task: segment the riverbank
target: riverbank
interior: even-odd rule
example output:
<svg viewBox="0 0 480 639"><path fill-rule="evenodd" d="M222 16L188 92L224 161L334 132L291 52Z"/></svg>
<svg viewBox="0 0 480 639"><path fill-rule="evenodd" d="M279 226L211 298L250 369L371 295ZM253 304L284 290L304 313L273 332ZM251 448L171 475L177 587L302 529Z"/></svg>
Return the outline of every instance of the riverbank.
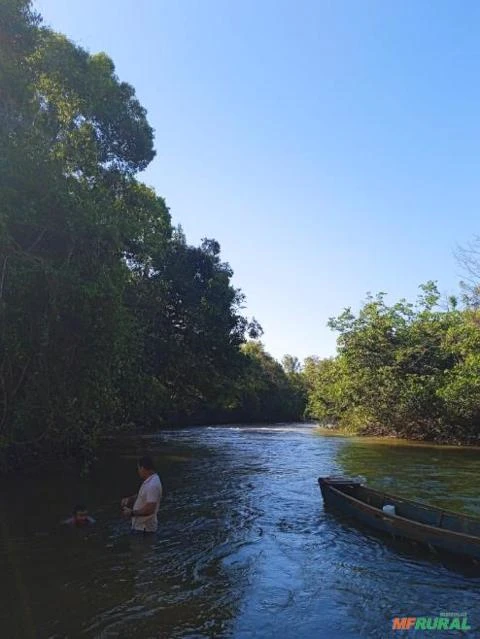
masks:
<svg viewBox="0 0 480 639"><path fill-rule="evenodd" d="M461 447L474 448L480 448L480 435L466 439L461 439L450 434L443 434L433 438L429 437L415 436L406 437L401 434L387 431L384 429L362 429L337 426L317 426L314 432L326 437L335 437L358 438L380 442L391 443L392 441L396 443L402 442L407 445L413 443L418 445L450 447L455 448Z"/></svg>

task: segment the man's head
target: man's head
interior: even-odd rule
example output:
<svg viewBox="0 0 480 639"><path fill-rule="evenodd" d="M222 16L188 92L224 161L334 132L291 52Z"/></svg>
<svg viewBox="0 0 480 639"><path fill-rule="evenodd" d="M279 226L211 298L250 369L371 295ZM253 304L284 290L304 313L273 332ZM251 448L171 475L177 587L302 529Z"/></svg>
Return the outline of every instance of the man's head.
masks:
<svg viewBox="0 0 480 639"><path fill-rule="evenodd" d="M137 464L138 473L140 477L144 480L154 473L155 469L153 460L150 456L146 455L139 458Z"/></svg>
<svg viewBox="0 0 480 639"><path fill-rule="evenodd" d="M74 507L73 512L73 517L75 525L81 526L87 524L89 517L87 508L83 504L79 504Z"/></svg>

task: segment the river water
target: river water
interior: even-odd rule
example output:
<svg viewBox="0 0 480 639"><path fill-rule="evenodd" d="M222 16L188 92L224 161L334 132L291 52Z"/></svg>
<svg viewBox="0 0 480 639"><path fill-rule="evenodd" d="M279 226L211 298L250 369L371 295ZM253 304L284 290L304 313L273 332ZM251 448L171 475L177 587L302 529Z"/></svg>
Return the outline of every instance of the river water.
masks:
<svg viewBox="0 0 480 639"><path fill-rule="evenodd" d="M120 440L102 455L90 476L81 479L76 470L60 465L37 477L16 477L2 481L0 500L0 636L8 638L121 637L145 638L258 637L337 639L401 637L480 637L480 576L404 545L387 541L324 510L317 482L318 475L362 474L373 487L480 516L479 487L480 451L323 436L312 427L301 425L272 426L207 427L165 431L149 438ZM119 499L139 488L134 458L148 449L156 459L167 492L161 507L159 534L152 539L128 535L128 524L119 517ZM391 631L393 616L437 616L445 612L466 613L472 630L463 634L453 632ZM71 530L58 524L78 501L85 501L98 523L88 530Z"/></svg>

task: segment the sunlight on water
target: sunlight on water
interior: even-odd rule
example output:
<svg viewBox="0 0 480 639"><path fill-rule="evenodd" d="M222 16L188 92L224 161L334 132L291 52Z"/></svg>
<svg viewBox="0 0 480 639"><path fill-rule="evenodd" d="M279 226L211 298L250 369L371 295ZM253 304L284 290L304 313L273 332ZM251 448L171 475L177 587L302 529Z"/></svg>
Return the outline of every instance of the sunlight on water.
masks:
<svg viewBox="0 0 480 639"><path fill-rule="evenodd" d="M345 474L364 475L371 484L391 492L478 514L479 451L471 449L429 447L393 442L319 436L311 426L282 424L274 426L231 426L163 431L142 440L123 439L105 453L88 481L59 469L40 478L9 479L1 496L0 583L2 636L15 637L263 637L338 639L386 638L391 635L391 619L398 615L434 615L449 611L467 612L474 637L480 634L479 596L480 580L442 563L437 557L415 552L408 545L388 542L324 510L317 482L318 475ZM160 532L153 540L129 536L127 523L119 518L118 499L138 487L134 457L146 446L155 454L167 493L160 512ZM98 524L88 531L62 530L58 523L78 500L86 501Z"/></svg>

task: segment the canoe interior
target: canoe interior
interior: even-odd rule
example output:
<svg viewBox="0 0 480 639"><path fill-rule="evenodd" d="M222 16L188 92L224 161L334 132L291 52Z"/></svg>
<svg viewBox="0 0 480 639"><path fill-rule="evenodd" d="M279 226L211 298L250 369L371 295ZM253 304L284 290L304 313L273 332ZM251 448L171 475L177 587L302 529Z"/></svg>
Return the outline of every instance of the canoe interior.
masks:
<svg viewBox="0 0 480 639"><path fill-rule="evenodd" d="M480 520L456 514L446 511L383 494L360 485L352 484L344 484L340 485L333 485L332 487L354 498L375 508L382 509L384 505L390 504L395 506L395 514L406 519L442 529L470 535L480 538Z"/></svg>

